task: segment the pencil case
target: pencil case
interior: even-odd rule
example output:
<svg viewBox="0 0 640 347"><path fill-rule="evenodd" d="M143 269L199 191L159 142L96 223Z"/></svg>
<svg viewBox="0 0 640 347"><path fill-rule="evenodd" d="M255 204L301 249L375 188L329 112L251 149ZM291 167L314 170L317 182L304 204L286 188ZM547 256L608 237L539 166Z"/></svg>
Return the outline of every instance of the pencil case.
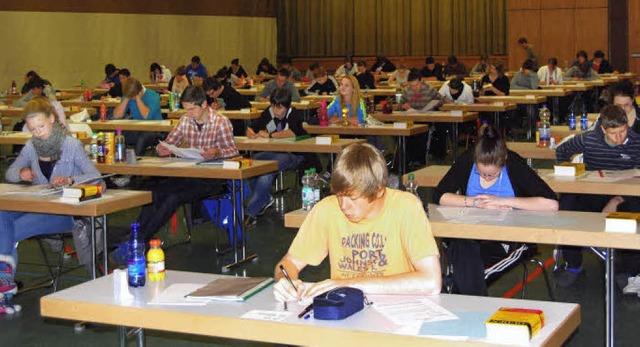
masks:
<svg viewBox="0 0 640 347"><path fill-rule="evenodd" d="M340 320L346 318L363 309L364 305L364 293L359 289L348 287L339 287L319 295L314 298L313 303L313 315L314 319L327 320Z"/></svg>

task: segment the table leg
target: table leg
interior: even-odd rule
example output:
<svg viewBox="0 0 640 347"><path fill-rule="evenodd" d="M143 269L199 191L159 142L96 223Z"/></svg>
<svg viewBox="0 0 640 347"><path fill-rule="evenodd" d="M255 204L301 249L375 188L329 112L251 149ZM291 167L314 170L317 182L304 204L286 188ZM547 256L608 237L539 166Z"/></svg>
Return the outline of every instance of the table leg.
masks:
<svg viewBox="0 0 640 347"><path fill-rule="evenodd" d="M118 339L119 343L118 343L120 347L126 347L127 345L127 336L126 327L122 326L119 326L117 327L118 331Z"/></svg>
<svg viewBox="0 0 640 347"><path fill-rule="evenodd" d="M605 304L606 308L605 316L606 318L606 347L612 347L615 345L614 340L614 327L615 305L614 278L615 274L614 263L614 248L606 248L606 272L605 272L606 300Z"/></svg>
<svg viewBox="0 0 640 347"><path fill-rule="evenodd" d="M145 345L145 336L144 329L142 328L138 328L136 331L136 343L137 347L144 347Z"/></svg>
<svg viewBox="0 0 640 347"><path fill-rule="evenodd" d="M404 173L405 175L406 169L406 137L404 136L400 136L398 140L400 145L399 158L400 163L399 168L401 180Z"/></svg>
<svg viewBox="0 0 640 347"><path fill-rule="evenodd" d="M453 156L453 162L455 163L458 153L458 148L459 128L459 124L461 123L453 123L453 147L454 151Z"/></svg>
<svg viewBox="0 0 640 347"><path fill-rule="evenodd" d="M247 256L246 252L247 236L247 230L243 229L242 251L242 258L239 259L238 252L238 245L237 230L239 223L243 223L244 219L244 183L242 179L237 180L240 184L240 197L241 209L240 214L241 220L238 222L236 208L236 187L235 189L236 180L232 180L232 202L233 210L232 214L233 220L232 225L234 240L233 246L234 258L234 262L226 265L222 268L222 272L227 272L234 268L242 265L247 262L257 258L257 254L251 254Z"/></svg>
<svg viewBox="0 0 640 347"><path fill-rule="evenodd" d="M535 104L528 104L527 107L527 115L528 123L527 128L528 126L527 139L530 141L532 137L533 128L533 124L535 117Z"/></svg>
<svg viewBox="0 0 640 347"><path fill-rule="evenodd" d="M108 248L107 241L107 219L106 214L101 217L102 222L103 236L103 267L104 265L103 271L104 271L103 275L105 276L109 273L108 268L108 261L107 252Z"/></svg>
<svg viewBox="0 0 640 347"><path fill-rule="evenodd" d="M96 279L96 241L95 226L96 220L95 222L95 217L91 216L91 247L92 251L91 264L91 271L92 279Z"/></svg>
<svg viewBox="0 0 640 347"><path fill-rule="evenodd" d="M552 98L553 108L553 123L554 125L558 125L560 121L559 116L559 109L560 105L559 100L560 98L556 96L557 97L550 97Z"/></svg>

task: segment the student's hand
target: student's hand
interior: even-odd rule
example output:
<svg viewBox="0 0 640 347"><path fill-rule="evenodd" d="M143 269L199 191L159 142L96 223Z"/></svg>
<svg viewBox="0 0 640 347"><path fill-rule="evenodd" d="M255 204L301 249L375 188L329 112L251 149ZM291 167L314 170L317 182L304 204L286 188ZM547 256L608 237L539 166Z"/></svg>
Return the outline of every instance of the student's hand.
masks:
<svg viewBox="0 0 640 347"><path fill-rule="evenodd" d="M254 139L257 138L257 134L254 132L252 128L247 128L246 132L246 136L250 139Z"/></svg>
<svg viewBox="0 0 640 347"><path fill-rule="evenodd" d="M500 197L487 194L482 194L474 197L475 203L475 207L479 208L488 209L500 209L498 210L512 209L506 202L505 198Z"/></svg>
<svg viewBox="0 0 640 347"><path fill-rule="evenodd" d="M312 299L316 296L338 287L342 286L336 282L336 280L328 279L323 281L312 284L306 287L301 296L302 299L309 298L307 299Z"/></svg>
<svg viewBox="0 0 640 347"><path fill-rule="evenodd" d="M297 301L302 299L302 294L306 289L307 285L300 280L292 280L297 289L297 291L293 288L289 282L285 278L281 278L274 286L274 295L276 300L280 302L291 301Z"/></svg>
<svg viewBox="0 0 640 347"><path fill-rule="evenodd" d="M359 124L358 118L356 117L349 117L348 120L349 125L352 126L358 126Z"/></svg>
<svg viewBox="0 0 640 347"><path fill-rule="evenodd" d="M342 122L342 119L337 117L338 116L333 116L329 118L329 123L332 124L338 123Z"/></svg>
<svg viewBox="0 0 640 347"><path fill-rule="evenodd" d="M401 105L402 109L407 110L411 109L411 107L409 103L405 103Z"/></svg>
<svg viewBox="0 0 640 347"><path fill-rule="evenodd" d="M161 143L156 146L156 150L159 156L167 156L173 153L172 152L172 151L166 147Z"/></svg>
<svg viewBox="0 0 640 347"><path fill-rule="evenodd" d="M56 176L51 180L51 184L55 187L66 186L70 186L72 182L72 180L70 177Z"/></svg>
<svg viewBox="0 0 640 347"><path fill-rule="evenodd" d="M33 179L34 181L36 175L35 174L29 167L24 167L26 168L22 168L19 173L19 176L22 181L29 182L33 182Z"/></svg>
<svg viewBox="0 0 640 347"><path fill-rule="evenodd" d="M217 148L209 148L202 153L202 155L204 159L209 160L213 159L219 156L220 154L220 150Z"/></svg>
<svg viewBox="0 0 640 347"><path fill-rule="evenodd" d="M269 133L267 131L263 130L259 131L256 135L258 136L256 137L263 138L269 138Z"/></svg>
<svg viewBox="0 0 640 347"><path fill-rule="evenodd" d="M602 212L610 213L613 212L617 211L617 209L618 205L624 202L624 198L620 196L616 196L609 201L603 209Z"/></svg>

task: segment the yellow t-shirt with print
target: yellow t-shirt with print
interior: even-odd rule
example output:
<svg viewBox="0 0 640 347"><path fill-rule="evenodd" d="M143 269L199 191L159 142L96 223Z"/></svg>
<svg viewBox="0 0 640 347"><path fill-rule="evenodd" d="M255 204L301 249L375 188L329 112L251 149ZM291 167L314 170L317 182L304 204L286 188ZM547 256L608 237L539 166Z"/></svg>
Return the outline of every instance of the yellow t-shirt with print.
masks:
<svg viewBox="0 0 640 347"><path fill-rule="evenodd" d="M386 188L384 206L376 217L356 223L350 222L340 210L337 197L333 195L322 200L309 212L288 252L296 259L310 265L317 266L329 255L332 279L342 279L358 277L370 277L387 276L414 271L413 263L434 255L438 255L438 250L421 202L413 194Z"/></svg>

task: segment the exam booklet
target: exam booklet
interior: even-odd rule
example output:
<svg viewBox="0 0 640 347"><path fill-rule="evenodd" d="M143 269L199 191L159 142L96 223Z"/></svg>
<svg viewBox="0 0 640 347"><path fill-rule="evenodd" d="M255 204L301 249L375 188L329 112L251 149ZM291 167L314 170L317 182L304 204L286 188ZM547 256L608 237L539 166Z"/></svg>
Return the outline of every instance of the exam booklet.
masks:
<svg viewBox="0 0 640 347"><path fill-rule="evenodd" d="M257 277L231 277L227 278L219 278L208 284L188 294L186 297L190 299L207 300L236 301L243 301L273 283L273 278Z"/></svg>

